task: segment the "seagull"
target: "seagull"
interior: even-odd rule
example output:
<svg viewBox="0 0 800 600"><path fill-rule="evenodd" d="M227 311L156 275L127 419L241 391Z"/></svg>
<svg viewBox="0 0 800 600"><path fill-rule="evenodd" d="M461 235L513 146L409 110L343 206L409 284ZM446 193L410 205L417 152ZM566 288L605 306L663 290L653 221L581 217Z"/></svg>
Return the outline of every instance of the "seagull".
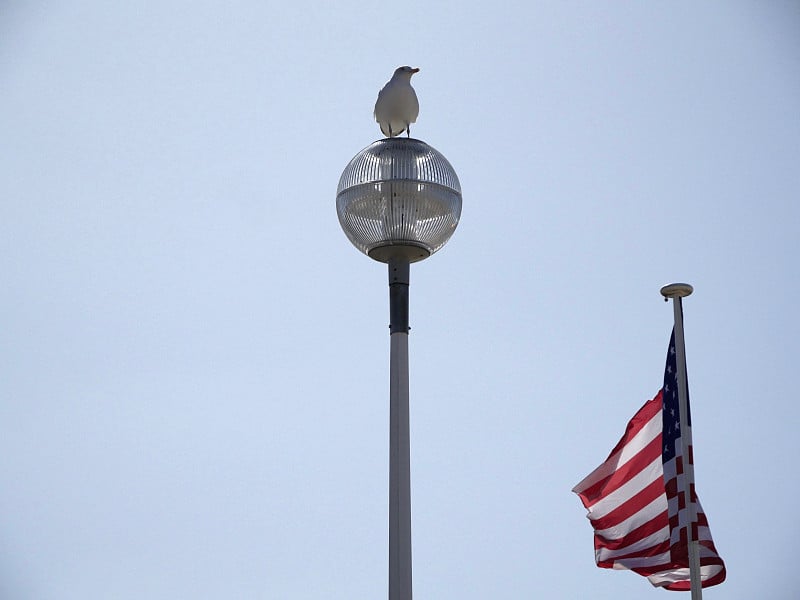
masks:
<svg viewBox="0 0 800 600"><path fill-rule="evenodd" d="M410 124L415 123L419 112L419 103L415 92L410 83L411 76L421 69L402 66L396 69L392 77L379 92L374 111L375 120L379 123L382 133L388 137L399 136L404 130L410 138Z"/></svg>

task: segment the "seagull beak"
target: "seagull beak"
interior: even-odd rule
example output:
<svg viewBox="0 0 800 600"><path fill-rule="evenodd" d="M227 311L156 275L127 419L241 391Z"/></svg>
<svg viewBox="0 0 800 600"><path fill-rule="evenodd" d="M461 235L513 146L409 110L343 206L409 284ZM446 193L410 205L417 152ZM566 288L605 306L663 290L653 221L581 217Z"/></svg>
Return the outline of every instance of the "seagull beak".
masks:
<svg viewBox="0 0 800 600"><path fill-rule="evenodd" d="M411 71L412 74L415 73L419 72L421 70L418 68L412 68Z"/></svg>

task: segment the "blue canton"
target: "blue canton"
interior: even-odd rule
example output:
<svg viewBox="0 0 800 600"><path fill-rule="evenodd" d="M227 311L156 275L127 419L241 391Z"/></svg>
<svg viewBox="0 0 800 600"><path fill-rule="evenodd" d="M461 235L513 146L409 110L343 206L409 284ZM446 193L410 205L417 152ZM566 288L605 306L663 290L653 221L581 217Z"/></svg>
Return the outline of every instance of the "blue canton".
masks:
<svg viewBox="0 0 800 600"><path fill-rule="evenodd" d="M677 366L674 329L673 330L668 349L662 392L663 407L662 416L662 457L664 464L676 456L676 443L680 438L680 417L678 391ZM687 392L687 412L688 410L688 390Z"/></svg>

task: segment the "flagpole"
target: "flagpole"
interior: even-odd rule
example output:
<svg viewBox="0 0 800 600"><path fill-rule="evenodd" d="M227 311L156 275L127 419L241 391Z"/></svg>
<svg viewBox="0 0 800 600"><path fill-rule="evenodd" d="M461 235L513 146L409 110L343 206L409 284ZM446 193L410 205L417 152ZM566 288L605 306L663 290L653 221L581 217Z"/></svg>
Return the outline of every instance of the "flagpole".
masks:
<svg viewBox="0 0 800 600"><path fill-rule="evenodd" d="M702 588L700 568L699 543L697 539L697 523L696 504L693 500L692 491L695 486L693 460L691 452L692 445L689 408L682 306L682 298L690 295L693 291L693 287L685 283L674 283L662 287L660 291L666 300L673 298L675 343L680 419L681 439L683 462L683 493L688 510L689 520L687 527L687 537L691 592L691 600L702 600Z"/></svg>

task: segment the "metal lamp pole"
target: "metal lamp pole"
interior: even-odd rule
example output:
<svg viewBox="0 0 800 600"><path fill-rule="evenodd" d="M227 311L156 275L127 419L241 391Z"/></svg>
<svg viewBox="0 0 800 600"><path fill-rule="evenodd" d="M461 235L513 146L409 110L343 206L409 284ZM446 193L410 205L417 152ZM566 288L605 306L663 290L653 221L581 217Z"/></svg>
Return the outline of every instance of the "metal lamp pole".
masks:
<svg viewBox="0 0 800 600"><path fill-rule="evenodd" d="M401 258L390 260L388 268L389 273L390 307L390 471L389 498L389 600L410 600L412 596L411 508L410 467L409 382L408 336L409 328L409 284L410 266L408 261Z"/></svg>
<svg viewBox="0 0 800 600"><path fill-rule="evenodd" d="M412 600L412 588L409 387L409 369L408 348L410 263L423 260L441 248L454 232L460 218L462 200L460 184L454 170L445 157L424 142L411 138L388 138L375 142L357 154L346 167L340 179L337 194L337 212L341 226L352 243L372 259L388 264L390 311L390 445L389 508L389 600Z"/></svg>

